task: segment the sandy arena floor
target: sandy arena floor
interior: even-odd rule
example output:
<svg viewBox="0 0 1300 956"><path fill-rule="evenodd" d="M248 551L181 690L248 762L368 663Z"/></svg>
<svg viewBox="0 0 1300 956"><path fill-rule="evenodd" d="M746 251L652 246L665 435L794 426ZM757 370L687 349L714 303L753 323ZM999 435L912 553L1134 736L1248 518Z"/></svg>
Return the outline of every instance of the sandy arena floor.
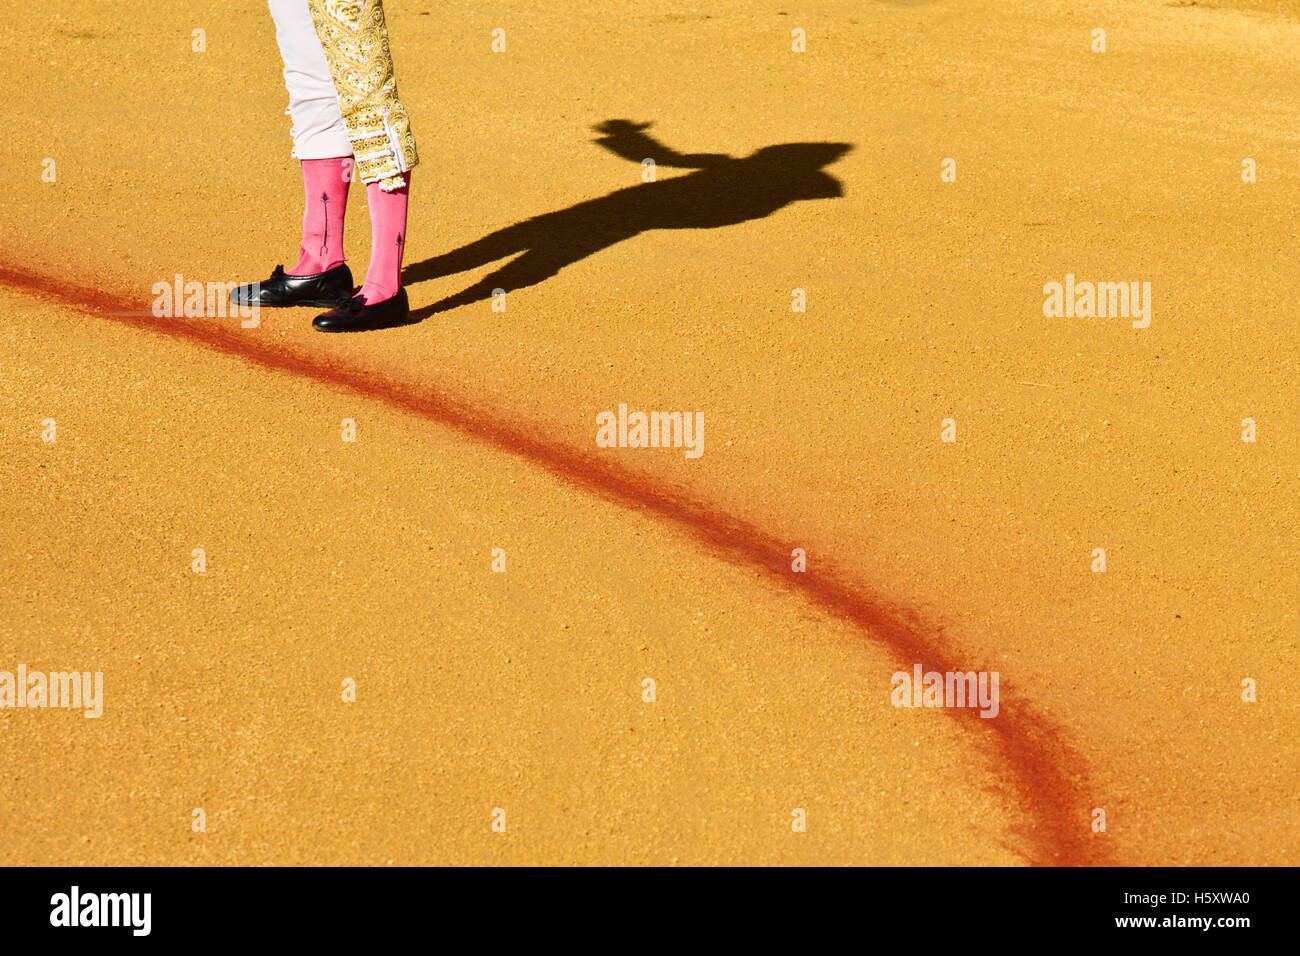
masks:
<svg viewBox="0 0 1300 956"><path fill-rule="evenodd" d="M387 2L399 83L419 142L405 278L420 324L356 337L314 334L309 310L264 312L256 329L229 317L154 318L154 283L252 281L295 259L301 197L271 21L262 1L56 0L12 12L0 37L8 118L0 248L0 669L102 671L104 713L0 708L0 864L529 863L1286 864L1300 853L1298 411L1295 270L1300 184L1300 1L1170 5L1162 0L826 1L804 9L732 0L681 4ZM927 670L998 670L1001 713L892 707L890 676L918 662ZM597 448L595 415L622 405L703 412L705 450ZM1045 282L1150 282L1152 320L1043 316ZM353 188L348 231L353 273L363 274L370 233L362 190ZM477 294L508 286L504 313ZM658 182L641 182L645 156L658 157Z"/></svg>

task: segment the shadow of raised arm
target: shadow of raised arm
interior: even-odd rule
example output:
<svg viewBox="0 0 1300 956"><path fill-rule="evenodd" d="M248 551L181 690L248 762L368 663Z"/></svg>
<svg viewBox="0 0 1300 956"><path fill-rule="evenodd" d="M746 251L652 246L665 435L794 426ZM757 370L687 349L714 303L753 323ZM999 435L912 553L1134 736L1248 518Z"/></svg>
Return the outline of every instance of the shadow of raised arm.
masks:
<svg viewBox="0 0 1300 956"><path fill-rule="evenodd" d="M703 169L731 160L729 155L707 153L681 154L662 144L652 136L644 132L652 123L635 123L629 120L615 119L606 121L592 128L605 135L593 141L620 157L638 163L648 158L653 159L656 165L676 168Z"/></svg>

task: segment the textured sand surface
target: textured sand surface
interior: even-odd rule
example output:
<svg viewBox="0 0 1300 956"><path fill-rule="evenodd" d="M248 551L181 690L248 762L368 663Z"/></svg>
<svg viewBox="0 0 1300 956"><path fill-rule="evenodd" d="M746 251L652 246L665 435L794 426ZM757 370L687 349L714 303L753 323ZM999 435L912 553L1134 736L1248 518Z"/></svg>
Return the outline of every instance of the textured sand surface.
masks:
<svg viewBox="0 0 1300 956"><path fill-rule="evenodd" d="M0 709L2 862L959 862L1290 863L1297 853L1297 445L1295 295L1300 19L1284 4L821 2L814 12L731 1L650 8L643 4L387 4L401 90L419 140L406 278L421 324L381 334L326 338L309 330L310 312L265 313L257 330L228 319L143 320L158 280L247 281L294 257L300 200L270 19L260 1L158 10L140 0L58 1L11 16L0 47L10 65L1 246L0 665L104 670L105 717ZM1000 718L889 706L889 674L912 665L997 669L1004 679ZM704 412L705 454L596 448L594 417L619 405ZM1152 283L1153 319L1044 318L1042 287L1065 278ZM369 232L361 190L352 190L348 248L360 276ZM509 285L505 313L463 292ZM594 132L611 119L654 124L638 135ZM783 573L777 557L806 548L808 574ZM717 154L701 171L671 168L674 154ZM659 157L658 183L640 184L643 157ZM794 807L809 809L808 833L790 833ZM192 808L207 809L208 833L190 833ZM207 574L190 572L193 547L208 549ZM490 572L491 548L507 549L507 573ZM506 808L507 833L489 831L492 808ZM339 700L343 678L359 681L355 705ZM807 29L808 52L790 52L793 28ZM358 421L357 443L340 441L341 419ZM58 442L40 441L42 419L58 421ZM642 678L657 680L658 702L641 701ZM1258 681L1258 703L1241 702L1244 678ZM494 27L507 30L507 52L490 52Z"/></svg>

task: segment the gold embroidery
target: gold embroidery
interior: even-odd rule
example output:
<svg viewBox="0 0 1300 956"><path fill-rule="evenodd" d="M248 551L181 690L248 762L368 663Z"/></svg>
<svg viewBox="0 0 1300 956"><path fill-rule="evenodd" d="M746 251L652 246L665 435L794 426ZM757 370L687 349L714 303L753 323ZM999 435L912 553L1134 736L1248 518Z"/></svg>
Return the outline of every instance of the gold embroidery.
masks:
<svg viewBox="0 0 1300 956"><path fill-rule="evenodd" d="M357 172L365 183L378 182L387 192L404 186L402 173L416 166L418 157L408 115L398 98L382 0L308 0L313 22L325 52L356 161Z"/></svg>

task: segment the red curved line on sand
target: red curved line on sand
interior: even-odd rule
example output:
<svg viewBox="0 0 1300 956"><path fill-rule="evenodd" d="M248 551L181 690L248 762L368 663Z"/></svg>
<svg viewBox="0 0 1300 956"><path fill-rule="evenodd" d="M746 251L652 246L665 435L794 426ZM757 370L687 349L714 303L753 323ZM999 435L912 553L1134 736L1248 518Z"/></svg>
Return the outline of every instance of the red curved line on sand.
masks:
<svg viewBox="0 0 1300 956"><path fill-rule="evenodd" d="M790 572L790 544L740 519L627 471L594 455L539 439L518 427L437 392L413 394L392 383L359 371L268 347L230 328L156 317L146 311L126 311L114 296L14 267L0 265L0 283L58 300L61 304L133 327L179 339L260 365L347 390L453 429L469 437L523 457L568 482L629 508L651 512L686 532L720 558L760 568L834 616L853 623L893 652L906 669L920 661L930 671L964 671L943 646L941 631L904 608L895 607L828 570ZM1005 695L998 718L982 719L974 708L955 708L943 711L961 724L1004 771L1003 787L1030 819L1017 836L1023 845L1007 847L1031 863L1041 865L1089 865L1109 862L1109 851L1090 831L1082 761L1072 752L1055 724L1026 704Z"/></svg>

